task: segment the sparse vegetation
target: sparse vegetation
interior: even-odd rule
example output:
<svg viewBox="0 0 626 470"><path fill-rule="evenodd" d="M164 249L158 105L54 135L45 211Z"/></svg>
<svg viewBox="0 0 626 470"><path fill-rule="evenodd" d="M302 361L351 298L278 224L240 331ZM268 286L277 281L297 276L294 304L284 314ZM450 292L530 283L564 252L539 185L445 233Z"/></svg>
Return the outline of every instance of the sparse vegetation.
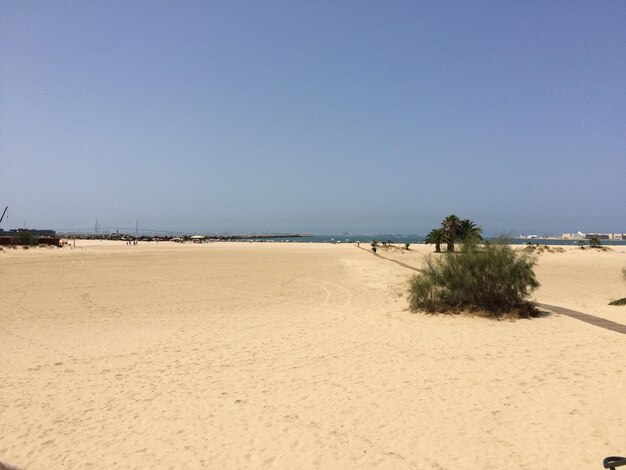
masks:
<svg viewBox="0 0 626 470"><path fill-rule="evenodd" d="M388 244L384 242L380 248L386 253L394 253L405 254L409 248L406 248L407 243L403 245L405 246L398 246L393 244L393 243Z"/></svg>
<svg viewBox="0 0 626 470"><path fill-rule="evenodd" d="M450 313L463 311L482 312L494 317L507 313L525 317L536 315L537 311L534 303L528 300L531 292L539 286L533 270L536 260L529 255L517 252L507 245L498 243L492 243L482 246L472 244L464 245L463 250L456 256L428 259L424 272L413 277L410 282L409 300L411 309L417 311Z"/></svg>
<svg viewBox="0 0 626 470"><path fill-rule="evenodd" d="M626 297L616 300L610 302L609 305L618 306L625 306L626 304ZM626 268L623 268L622 271L623 280L626 282Z"/></svg>
<svg viewBox="0 0 626 470"><path fill-rule="evenodd" d="M589 240L589 244L591 248L597 248L601 247L602 244L600 238L596 236L591 236Z"/></svg>
<svg viewBox="0 0 626 470"><path fill-rule="evenodd" d="M563 248L554 246L542 245L530 243L520 251L531 254L554 253L564 253L565 251Z"/></svg>
<svg viewBox="0 0 626 470"><path fill-rule="evenodd" d="M38 245L38 239L32 235L32 233L28 231L21 231L12 236L12 244L17 245L21 245L25 246L32 245Z"/></svg>

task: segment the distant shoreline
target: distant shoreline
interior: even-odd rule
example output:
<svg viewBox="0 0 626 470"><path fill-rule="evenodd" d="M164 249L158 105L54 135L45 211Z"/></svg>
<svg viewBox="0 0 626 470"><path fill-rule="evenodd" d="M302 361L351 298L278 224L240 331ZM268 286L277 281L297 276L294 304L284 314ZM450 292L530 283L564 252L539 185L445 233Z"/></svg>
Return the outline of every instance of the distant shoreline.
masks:
<svg viewBox="0 0 626 470"><path fill-rule="evenodd" d="M300 234L255 234L201 235L193 234L160 236L156 235L138 235L126 233L106 234L81 234L60 233L56 235L62 238L117 240L137 239L144 242L157 241L208 242L242 241L249 242L283 242L306 243L369 243L374 240L381 242L389 242L397 244L423 244L425 237L418 235L380 235L362 234L338 235L334 234L324 235ZM538 244L545 245L577 246L580 240L573 240L554 238L543 238L523 239L515 237L505 239L509 244L516 245ZM626 245L626 240L601 240L602 245ZM497 240L501 237L490 237L486 240Z"/></svg>

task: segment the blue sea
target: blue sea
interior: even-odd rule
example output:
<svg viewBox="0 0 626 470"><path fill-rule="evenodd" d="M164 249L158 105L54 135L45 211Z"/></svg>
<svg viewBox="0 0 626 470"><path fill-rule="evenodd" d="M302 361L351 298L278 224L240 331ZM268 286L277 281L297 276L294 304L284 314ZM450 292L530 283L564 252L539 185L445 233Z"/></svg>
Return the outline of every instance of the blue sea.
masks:
<svg viewBox="0 0 626 470"><path fill-rule="evenodd" d="M293 242L326 243L354 243L357 241L368 243L374 240L381 242L385 242L390 241L396 244L406 244L404 243L416 244L423 243L425 237L418 235L378 234L344 234L338 235L315 235L291 238L279 237L273 237L261 239L251 238L255 241ZM579 241L573 240L541 239L526 239L510 238L507 243L523 245L529 243L544 245L566 245L577 246ZM626 245L626 240L601 240L602 245Z"/></svg>

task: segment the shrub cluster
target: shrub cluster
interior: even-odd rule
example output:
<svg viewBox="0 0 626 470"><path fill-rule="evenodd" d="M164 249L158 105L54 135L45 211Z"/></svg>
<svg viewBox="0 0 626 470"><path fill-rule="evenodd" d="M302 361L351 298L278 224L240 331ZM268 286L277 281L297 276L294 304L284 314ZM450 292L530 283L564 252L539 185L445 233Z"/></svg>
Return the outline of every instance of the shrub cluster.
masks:
<svg viewBox="0 0 626 470"><path fill-rule="evenodd" d="M505 313L514 313L521 316L531 316L537 313L534 303L528 300L531 292L539 286L533 270L536 260L528 254L515 252L508 244L491 243L483 246L471 245L464 246L463 251L457 254L439 258L429 258L423 273L413 277L410 282L409 303L413 311L439 312L480 311L496 316Z"/></svg>
<svg viewBox="0 0 626 470"><path fill-rule="evenodd" d="M27 231L21 231L12 236L12 244L17 245L26 245L24 246L32 245L34 246L38 244L38 238L33 236L31 232Z"/></svg>
<svg viewBox="0 0 626 470"><path fill-rule="evenodd" d="M610 302L609 305L620 306L626 306L626 297L616 300ZM626 268L623 268L622 273L623 278L626 283Z"/></svg>

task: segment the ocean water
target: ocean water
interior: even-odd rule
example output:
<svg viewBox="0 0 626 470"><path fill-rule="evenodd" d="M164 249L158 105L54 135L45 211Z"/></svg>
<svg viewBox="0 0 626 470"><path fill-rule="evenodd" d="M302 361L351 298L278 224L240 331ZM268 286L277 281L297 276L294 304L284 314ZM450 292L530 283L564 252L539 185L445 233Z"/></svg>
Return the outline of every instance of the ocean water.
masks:
<svg viewBox="0 0 626 470"><path fill-rule="evenodd" d="M410 243L418 243L423 242L424 238L423 236L415 235L399 235L379 234L375 235L359 234L352 234L344 235L318 235L307 237L303 237L301 241L329 243L335 242L348 243L353 243L357 241L368 243L374 240L379 242L388 241L399 244Z"/></svg>
<svg viewBox="0 0 626 470"><path fill-rule="evenodd" d="M274 237L259 239L254 238L251 240L258 241L289 242L294 243L356 243L357 241L368 244L375 240L379 242L391 241L392 243L401 244L409 243L414 244L424 242L425 237L420 235L392 235L382 234L376 235L352 234L344 235L314 235L303 237L292 238ZM541 238L530 240L521 240L518 238L511 238L507 241L513 245L524 245L528 243L543 245L555 245L578 246L578 240L560 240ZM607 246L616 245L626 245L626 240L601 240L602 244Z"/></svg>
<svg viewBox="0 0 626 470"><path fill-rule="evenodd" d="M350 234L334 235L330 235L315 235L289 238L281 237L271 237L259 239L253 238L250 240L257 241L291 242L298 243L355 243L359 241L363 243L369 243L374 240L380 242L385 241L389 241L400 244L409 243L413 244L423 242L424 236L414 235L376 235Z"/></svg>
<svg viewBox="0 0 626 470"><path fill-rule="evenodd" d="M404 243L416 244L423 243L425 237L418 235L403 235L379 234L375 235L369 234L348 234L334 235L316 235L293 238L275 237L260 239L251 239L256 241L291 242L296 243L300 242L319 243L354 243L358 241L368 244L375 240L379 242L388 241L397 244L406 244ZM511 244L522 245L529 243L544 245L554 245L577 246L579 241L573 240L535 239L532 240L512 238L507 241ZM602 245L626 245L626 240L601 240Z"/></svg>

